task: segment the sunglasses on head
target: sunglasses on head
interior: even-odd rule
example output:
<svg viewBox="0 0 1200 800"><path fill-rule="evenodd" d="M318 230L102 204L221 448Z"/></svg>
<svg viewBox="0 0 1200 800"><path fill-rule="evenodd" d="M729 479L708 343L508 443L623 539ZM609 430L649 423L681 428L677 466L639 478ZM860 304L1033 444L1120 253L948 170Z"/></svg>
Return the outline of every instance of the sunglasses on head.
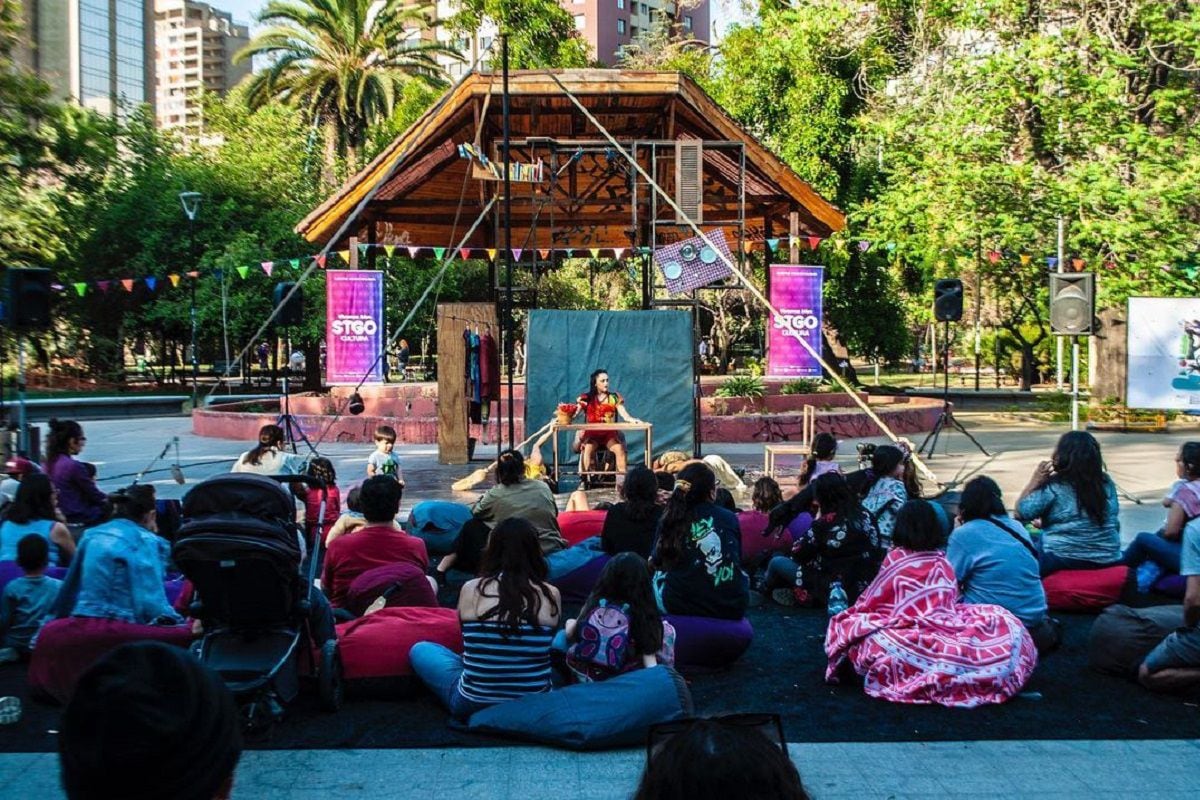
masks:
<svg viewBox="0 0 1200 800"><path fill-rule="evenodd" d="M783 730L781 716L773 713L738 713L705 718L696 717L656 724L649 728L647 742L647 762L651 761L672 738L690 730L697 722L706 721L729 727L755 729L780 748L784 755L788 755L787 745Z"/></svg>

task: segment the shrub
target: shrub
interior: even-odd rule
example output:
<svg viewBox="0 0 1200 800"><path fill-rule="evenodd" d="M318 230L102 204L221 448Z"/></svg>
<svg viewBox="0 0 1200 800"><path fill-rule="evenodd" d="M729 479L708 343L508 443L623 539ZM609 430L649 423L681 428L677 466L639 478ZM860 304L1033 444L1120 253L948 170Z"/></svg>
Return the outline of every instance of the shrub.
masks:
<svg viewBox="0 0 1200 800"><path fill-rule="evenodd" d="M717 388L715 395L721 397L745 397L753 399L761 399L765 393L765 387L762 380L755 376L735 376L729 378Z"/></svg>
<svg viewBox="0 0 1200 800"><path fill-rule="evenodd" d="M799 378L787 382L781 387L780 394L785 395L810 394L819 392L823 385L823 381L815 378Z"/></svg>

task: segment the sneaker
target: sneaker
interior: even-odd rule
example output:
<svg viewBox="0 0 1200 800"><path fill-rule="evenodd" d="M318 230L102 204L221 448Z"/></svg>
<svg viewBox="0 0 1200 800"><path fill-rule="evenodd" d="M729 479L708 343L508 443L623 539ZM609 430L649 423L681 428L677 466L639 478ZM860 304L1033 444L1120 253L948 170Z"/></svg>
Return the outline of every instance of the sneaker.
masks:
<svg viewBox="0 0 1200 800"><path fill-rule="evenodd" d="M15 648L9 647L0 648L0 664L12 663L19 661L19 653Z"/></svg>
<svg viewBox="0 0 1200 800"><path fill-rule="evenodd" d="M779 605L787 607L793 607L797 605L797 600L795 594L794 588L789 587L773 589L771 595L772 600Z"/></svg>
<svg viewBox="0 0 1200 800"><path fill-rule="evenodd" d="M1163 571L1160 565L1150 559L1140 564L1136 571L1136 580L1138 592L1144 594L1149 593L1156 582L1161 576Z"/></svg>

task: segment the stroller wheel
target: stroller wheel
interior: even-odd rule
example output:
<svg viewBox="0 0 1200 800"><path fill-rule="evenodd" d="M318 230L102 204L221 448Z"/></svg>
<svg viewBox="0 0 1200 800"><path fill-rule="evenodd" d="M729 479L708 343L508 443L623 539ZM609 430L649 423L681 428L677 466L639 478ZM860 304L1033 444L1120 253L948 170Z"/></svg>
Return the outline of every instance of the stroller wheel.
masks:
<svg viewBox="0 0 1200 800"><path fill-rule="evenodd" d="M321 705L326 711L335 712L339 710L342 704L344 696L344 682L343 667L336 640L331 640L324 643L321 650L318 678L318 688Z"/></svg>

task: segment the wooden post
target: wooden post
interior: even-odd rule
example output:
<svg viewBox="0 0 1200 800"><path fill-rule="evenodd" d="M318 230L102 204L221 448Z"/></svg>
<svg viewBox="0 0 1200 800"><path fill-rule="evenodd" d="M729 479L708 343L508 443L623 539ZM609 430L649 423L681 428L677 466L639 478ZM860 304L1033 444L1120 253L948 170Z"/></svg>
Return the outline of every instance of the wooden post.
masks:
<svg viewBox="0 0 1200 800"><path fill-rule="evenodd" d="M499 329L496 307L493 303L444 303L437 306L438 396L438 435L439 462L446 464L468 464L468 440L470 429L467 419L469 409L466 395L465 352L462 333L469 327L477 327L482 331L489 326L494 336ZM498 414L489 424L500 419Z"/></svg>
<svg viewBox="0 0 1200 800"><path fill-rule="evenodd" d="M358 249L358 238L353 236L349 238L349 267L351 270L355 270L359 269Z"/></svg>
<svg viewBox="0 0 1200 800"><path fill-rule="evenodd" d="M789 263L796 264L799 262L799 240L800 234L799 213L793 210L789 215Z"/></svg>

